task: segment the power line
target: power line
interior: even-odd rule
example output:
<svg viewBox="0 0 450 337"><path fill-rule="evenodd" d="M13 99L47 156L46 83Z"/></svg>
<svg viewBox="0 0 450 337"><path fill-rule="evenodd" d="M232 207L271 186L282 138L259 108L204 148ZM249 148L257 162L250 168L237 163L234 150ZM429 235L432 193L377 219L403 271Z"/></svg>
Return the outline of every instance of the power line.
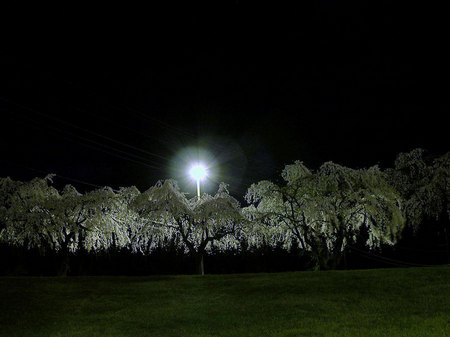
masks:
<svg viewBox="0 0 450 337"><path fill-rule="evenodd" d="M187 131L173 126L160 120L153 117L151 117L146 114L145 114L138 110L127 105L124 107L128 110L125 111L130 111L135 114L141 116L142 118L150 121L159 123L161 127L165 128L166 129L175 131L183 135L193 138L197 137L191 133Z"/></svg>
<svg viewBox="0 0 450 337"><path fill-rule="evenodd" d="M49 115L19 103L10 101L9 99L5 99L4 97L0 97L3 100L14 104L29 111L64 124L91 134L107 140L112 142L141 152L161 159L168 160L168 158L151 152L134 146L114 139L112 138L98 133L71 123Z"/></svg>
<svg viewBox="0 0 450 337"><path fill-rule="evenodd" d="M65 135L70 135L73 137L84 140L90 143L96 144L97 146L86 144L78 141L76 142L80 144L88 147L111 155L122 159L154 169L160 170L162 166L156 166L145 162L147 159L141 156L118 149L113 147L93 140L73 133L68 131L64 131L58 128L42 122L41 121L37 121L27 116L21 116L26 120L42 125L47 128L54 130ZM63 137L72 141L74 140L70 138ZM108 150L102 149L101 147L107 148ZM122 153L120 155L114 152ZM8 114L13 112L7 111ZM22 105L16 104L20 107ZM30 109L32 108L24 107ZM129 157L134 157L134 159Z"/></svg>
<svg viewBox="0 0 450 337"><path fill-rule="evenodd" d="M78 179L73 178L58 174L56 174L56 176L65 180L73 182L78 183L97 188L102 188L106 186L104 186L98 185L93 183ZM30 166L21 164L8 160L7 160L0 158L0 161L14 165L20 167L33 171L42 173L46 175L50 173ZM113 190L113 191L118 192L118 190L114 189Z"/></svg>
<svg viewBox="0 0 450 337"><path fill-rule="evenodd" d="M150 135L140 131L138 131L125 125L115 122L114 123L112 119L104 119L106 122L114 126L127 130L132 133L148 139L151 139L153 141L157 141L161 143L167 144L167 142L161 140L159 137L151 136ZM83 113L84 113L88 112L86 110L79 107L73 107L77 110Z"/></svg>
<svg viewBox="0 0 450 337"><path fill-rule="evenodd" d="M103 152L112 156L132 162L152 169L159 170L163 168L160 164L151 164L147 162L148 158L144 158L143 156L132 153L120 149L82 136L78 134L75 134L69 131L64 131L47 123L43 123L41 120L37 121L29 116L23 116L21 117L35 123L39 123L48 128L64 134L65 136L69 135L75 138L83 140L91 144L88 144L78 141L77 142L82 145L95 150ZM119 141L73 124L74 123L67 122L60 119L35 110L35 109L16 102L11 102L10 100L0 97L3 101L11 103L18 107L45 117L91 134L141 152L147 154L155 156L168 161L168 158L153 153L125 143ZM223 147L219 147L213 143L211 144L218 151L223 151ZM74 140L70 138L63 137L72 141ZM6 111L11 114L11 111Z"/></svg>
<svg viewBox="0 0 450 337"><path fill-rule="evenodd" d="M448 251L444 249L440 250L432 249L429 250L425 249L421 249L405 247L395 245L394 248L397 249L409 251L423 253L431 253L429 254L436 253L445 253Z"/></svg>
<svg viewBox="0 0 450 337"><path fill-rule="evenodd" d="M131 113L141 118L141 120L146 120L153 123L157 123L160 127L183 136L187 136L192 140L198 139L196 135L183 128L176 127L159 119L144 113L137 108L122 103L116 104L112 104L108 102L105 103L112 108L124 111L128 114ZM53 81L66 84L73 88L81 89L86 93L91 96L99 97L100 95L95 91L84 86L82 88L77 86L71 81L66 78L57 76L49 70L45 71L47 78L54 80ZM160 159L169 160L168 158L152 153L151 154L147 151L119 141L122 146L131 147L138 151L146 153L150 155L159 157ZM80 128L87 132L95 134L100 137L107 139L114 142L118 141L106 136L84 129L72 124L73 127ZM209 143L208 147L212 148L219 153L221 153L223 149L215 143ZM150 137L134 130L131 130L135 133L148 138ZM123 125L120 125L120 128L131 129ZM162 142L160 138L157 138L157 141ZM86 110L76 107L78 109L84 111ZM111 123L109 119L106 120ZM63 122L67 124L69 122ZM48 116L46 117L53 118ZM118 125L113 123L111 124Z"/></svg>
<svg viewBox="0 0 450 337"><path fill-rule="evenodd" d="M110 107L114 108L119 109L128 113L130 112L141 117L142 118L149 121L158 123L161 127L170 131L174 131L185 136L188 136L192 138L196 138L196 136L186 130L175 127L157 118L149 116L150 115L145 114L137 109L126 105L124 107L107 103ZM57 78L54 74L50 72L46 72L52 79L58 82L63 82L70 85L70 86L75 87L74 83L72 81L62 78ZM86 87L81 88L87 93L97 97L100 95L91 89L87 89ZM78 86L77 89L81 89Z"/></svg>
<svg viewBox="0 0 450 337"><path fill-rule="evenodd" d="M437 265L431 265L414 263L410 262L402 261L385 257L371 253L370 253L349 245L349 248L361 254L365 257L376 261L398 266L407 267L432 267Z"/></svg>
<svg viewBox="0 0 450 337"><path fill-rule="evenodd" d="M72 133L71 132L63 131L57 128L44 123L40 124L45 127L56 131L64 134L65 135L67 134L72 136L86 141L92 143L99 145L97 146L90 145L82 142L76 142L82 145L111 155L115 157L127 160L131 162L146 166L146 167L154 169L160 169L160 167L154 166L142 161L137 160L115 153L116 152L124 153L128 156L134 157L138 159L145 160L146 159L137 155L123 151L101 143L92 140ZM28 117L21 116L24 118L32 122L39 124L39 122ZM100 147L105 147L110 149L113 151L105 150ZM63 136L63 138L74 141L73 139Z"/></svg>
<svg viewBox="0 0 450 337"><path fill-rule="evenodd" d="M140 120L144 120L159 124L160 127L169 131L178 133L179 135L186 136L193 140L197 139L197 135L194 134L183 128L176 127L159 119L144 113L137 108L130 106L126 104L112 104L108 102L106 104L112 108L124 111L126 113L131 113L142 118ZM65 83L74 88L80 89L80 87L78 87L71 81L65 78L55 76L52 72L46 70L46 75L47 75L56 82ZM96 92L83 86L81 89L92 96L96 97L101 96ZM209 147L213 147L218 153L222 153L222 148L213 143L208 145ZM136 130L132 130L132 131L145 137L150 138L148 135L144 135ZM131 129L120 124L120 127L130 130ZM161 143L161 139L156 139ZM78 108L83 111L86 110Z"/></svg>

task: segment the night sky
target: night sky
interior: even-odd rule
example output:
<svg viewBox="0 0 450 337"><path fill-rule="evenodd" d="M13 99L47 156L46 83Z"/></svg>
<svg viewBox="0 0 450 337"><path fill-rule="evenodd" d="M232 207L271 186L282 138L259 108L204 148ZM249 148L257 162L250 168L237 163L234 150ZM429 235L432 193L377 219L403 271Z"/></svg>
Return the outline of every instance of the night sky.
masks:
<svg viewBox="0 0 450 337"><path fill-rule="evenodd" d="M208 5L202 4L168 8L37 8L15 11L2 34L0 77L0 175L22 180L51 173L59 175L56 184L71 183L83 192L105 184L114 188L136 185L142 192L160 179L175 178L186 192L195 194L195 184L185 179L189 163L201 157L210 168L211 178L203 187L212 193L220 180L229 183L231 193L240 199L251 183L264 179L277 179L284 165L300 159L312 169L329 160L356 168L378 164L382 167L392 166L396 154L421 146L436 156L448 151L449 77L445 10L437 7L393 7L390 3L322 1L296 8L273 3L268 5L252 4L242 1L223 1Z"/></svg>

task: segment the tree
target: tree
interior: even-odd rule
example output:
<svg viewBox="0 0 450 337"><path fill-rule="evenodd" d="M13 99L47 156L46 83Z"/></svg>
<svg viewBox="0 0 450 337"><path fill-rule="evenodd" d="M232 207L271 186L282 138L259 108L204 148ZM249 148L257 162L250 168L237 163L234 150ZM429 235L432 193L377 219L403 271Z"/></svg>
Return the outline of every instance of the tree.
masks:
<svg viewBox="0 0 450 337"><path fill-rule="evenodd" d="M1 214L2 230L0 234L1 239L7 242L15 245L24 246L28 248L37 247L44 251L49 248L53 248L52 244L54 241L55 229L51 221L48 210L49 200L53 200L59 197L58 191L47 184L54 176L48 175L43 179L39 178L35 178L29 182L14 181L8 177L0 179L0 194L2 199Z"/></svg>
<svg viewBox="0 0 450 337"><path fill-rule="evenodd" d="M221 249L225 249L231 246L235 247L238 243L234 235L243 223L240 207L236 199L230 196L226 185L222 183L214 197L204 193L200 198L187 199L185 194L181 192L177 184L174 180L160 181L135 199L133 207L144 220L148 229L152 234L153 245L161 244L166 239L177 239L195 259L196 263L196 273L204 275L204 255L213 245Z"/></svg>
<svg viewBox="0 0 450 337"><path fill-rule="evenodd" d="M133 252L140 251L145 251L144 246L150 242L152 237L152 233L148 231L148 228L143 220L132 206L135 199L142 193L134 186L131 187L122 187L117 191L116 196L118 198L114 208L109 213L110 219L113 223L113 229L111 232L111 239L112 237L111 247L116 248L126 246ZM142 237L146 239L145 241L141 241Z"/></svg>
<svg viewBox="0 0 450 337"><path fill-rule="evenodd" d="M420 227L424 230L438 232L436 234L444 239L447 252L447 258L450 263L450 151L443 155L432 160L425 158L423 149L418 148L406 153L401 153L396 157L394 168L386 170L390 182L402 197L404 201L405 206L403 210L407 223L414 233L417 233Z"/></svg>
<svg viewBox="0 0 450 337"><path fill-rule="evenodd" d="M430 162L424 158L424 149L417 148L407 153L401 153L396 157L394 168L386 170L389 180L392 185L401 195L405 202L404 213L407 219L407 223L415 229L422 223L425 218L433 218L437 220L448 220L450 216L450 152L443 155Z"/></svg>
<svg viewBox="0 0 450 337"><path fill-rule="evenodd" d="M248 231L249 243L260 244L262 240L273 243L283 242L286 248L290 247L292 241L296 240L301 248L311 252L315 265L321 269L336 268L340 263L347 246L356 240L362 229L368 232L367 246L376 247L383 243L394 244L403 228L404 220L402 216L400 198L386 181L383 173L376 166L368 169L355 170L329 162L325 163L314 173L304 166L302 162L297 161L292 165L287 165L281 174L286 184L280 185L267 181L263 181L251 186L246 195L246 199L250 206L245 209L245 213L253 222L253 227L250 233Z"/></svg>
<svg viewBox="0 0 450 337"><path fill-rule="evenodd" d="M1 222L3 227L0 238L12 244L30 248L34 247L38 248L43 252L48 249L59 251L62 257L60 275L66 275L69 271L69 253L80 249L93 250L103 249L109 247L113 241L122 246L128 243L126 227L110 220L112 215L125 212L120 206L120 198L109 188L103 188L92 191L83 195L70 185L66 185L61 193L50 185L53 175L49 175L44 178L35 178L29 182L17 182L5 177L0 180L0 188L2 192Z"/></svg>

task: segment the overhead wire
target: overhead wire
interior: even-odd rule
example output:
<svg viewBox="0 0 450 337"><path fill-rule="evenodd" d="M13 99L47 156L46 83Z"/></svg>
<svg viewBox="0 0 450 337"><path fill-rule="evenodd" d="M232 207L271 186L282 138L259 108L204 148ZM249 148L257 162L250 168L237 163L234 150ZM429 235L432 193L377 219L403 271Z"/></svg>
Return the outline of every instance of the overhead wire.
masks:
<svg viewBox="0 0 450 337"><path fill-rule="evenodd" d="M349 246L349 248L354 251L367 258L374 260L378 262L382 262L388 264L395 265L403 267L432 267L437 265L422 264L404 261L389 258L385 257L379 255L364 251L353 246Z"/></svg>
<svg viewBox="0 0 450 337"><path fill-rule="evenodd" d="M115 123L113 119L106 119L105 121L110 124L121 129L125 129L134 134L149 139L153 141L157 141L161 143L168 143L164 141L159 137L152 136L148 134L129 127L123 124L124 123L121 124L116 122ZM82 112L82 113L86 113L87 111L81 108L77 107L75 107L76 110Z"/></svg>
<svg viewBox="0 0 450 337"><path fill-rule="evenodd" d="M38 114L68 127L82 131L92 136L101 138L102 142L99 142L90 138L82 137L79 133L71 134L66 130L64 136L71 141L76 141L81 145L117 158L123 159L138 165L157 170L166 169L169 163L173 164L173 160L155 153L146 150L101 133L80 126L47 114L41 111L33 111ZM227 149L226 145L213 140L202 144L197 133L194 134L190 129L179 127L160 119L150 113L145 113L138 108L130 106L128 103L109 99L103 102L106 106L118 111L123 111L127 116L132 115L138 118L138 120L151 122L153 126L169 131L173 136L171 141L164 142L162 137L151 137L126 126L126 123L118 124L112 119L96 116L97 120L100 118L105 121L133 133L133 135L140 135L148 138L155 139L159 142L169 144L185 147L189 141L194 143L189 145L193 147L197 146L199 150L206 149L211 150L222 162L225 160L223 154ZM45 71L47 79L55 82L59 82L58 85L66 83L68 89L78 89L86 93L86 97L97 98L103 96L88 86L80 86L64 77L58 76L51 72ZM139 152L139 155L129 151L124 151L116 146L106 145L103 140L134 151ZM164 162L154 161L150 164L143 155L166 161ZM82 112L89 112L78 105L72 107ZM251 165L246 168L247 171L253 170ZM66 137L68 136L76 138L76 140ZM58 128L56 132L63 133Z"/></svg>
<svg viewBox="0 0 450 337"><path fill-rule="evenodd" d="M60 133L64 134L65 138L70 140L72 140L66 136L69 135L75 138L80 139L91 144L88 144L78 141L82 145L95 150L103 152L112 156L132 162L136 164L145 166L152 169L159 170L163 169L163 166L159 163L152 162L151 164L146 161L149 160L141 155L135 154L129 151L124 151L116 147L81 136L79 133L73 133L69 131L64 131L49 124L42 124L46 127L54 130ZM35 110L35 109L16 102L12 102L6 99L2 100L12 103L21 108L36 114L43 116L47 118L79 130L85 131L91 135L98 136L114 143L128 147L128 148L137 150L144 154L152 155L164 160L169 161L169 158L155 154L131 145L127 144L84 128L78 126L74 124ZM215 148L218 153L223 153L223 146L219 146L213 142L208 145ZM27 116L23 116L23 118L30 120L36 123L42 123L42 121L37 121Z"/></svg>
<svg viewBox="0 0 450 337"><path fill-rule="evenodd" d="M107 103L110 107L121 110L127 113L132 113L135 115L139 116L143 119L151 122L155 122L165 129L177 132L183 135L188 136L192 138L196 138L196 136L190 132L180 128L174 126L159 119L144 113L135 108L128 105L125 105L122 107L118 105L114 105L110 103ZM71 81L64 78L57 78L53 73L46 72L47 75L56 81L63 82L70 85L70 86L75 87L75 84ZM84 87L83 86L82 90L98 98L99 94L91 89ZM78 86L77 89L81 89Z"/></svg>
<svg viewBox="0 0 450 337"><path fill-rule="evenodd" d="M33 123L39 124L45 127L56 131L65 135L69 135L76 138L80 139L98 146L95 146L78 141L78 143L88 147L111 155L138 164L146 166L147 168L156 169L161 169L161 166L157 166L146 162L148 159L136 154L130 153L103 143L98 142L96 141L71 132L69 131L65 131L46 123L43 123L27 116L22 116L20 117ZM29 109L31 108L20 105L15 103L17 106ZM11 110L5 112L12 114ZM72 140L71 138L65 137L63 138L67 139ZM105 150L105 148L109 150Z"/></svg>
<svg viewBox="0 0 450 337"><path fill-rule="evenodd" d="M197 137L190 132L176 127L174 127L174 126L162 121L162 120L152 117L136 109L131 107L128 105L125 106L126 111L130 111L136 115L141 116L142 118L152 122L157 122L162 127L168 130L172 130L177 132L183 135L188 136L193 138Z"/></svg>
<svg viewBox="0 0 450 337"><path fill-rule="evenodd" d="M188 130L182 128L176 127L171 124L167 123L160 119L148 114L144 113L137 108L131 106L127 104L112 104L108 102L107 104L109 107L123 111L128 114L131 113L143 120L158 124L162 128L172 132L174 132L185 137L189 137L191 141L198 141L198 135L194 134ZM46 71L46 75L54 80L54 81L66 83L72 87L76 87L77 89L81 89L85 92L91 95L96 97L100 96L98 93L91 89L87 88L83 86L82 88L78 87L71 81L65 78L58 77L51 73ZM219 153L223 153L223 147L213 142L208 143L208 147L212 148ZM131 130L131 131L142 135L147 138L151 138L147 136L140 133L135 130ZM131 129L123 125L118 126L129 130ZM162 142L161 138L158 138L157 141Z"/></svg>
<svg viewBox="0 0 450 337"><path fill-rule="evenodd" d="M408 251L423 253L435 254L436 253L447 253L447 250L445 249L439 249L441 250L433 249L422 249L414 248L404 247L397 245L396 244L395 249L398 249Z"/></svg>
<svg viewBox="0 0 450 337"><path fill-rule="evenodd" d="M99 137L120 145L139 151L148 155L156 157L161 159L168 160L168 158L146 150L137 147L117 140L90 130L60 119L37 110L16 102L11 102L11 100L0 97L2 99L23 108L28 110L33 113L46 117L46 118L54 120L58 122L86 132Z"/></svg>
<svg viewBox="0 0 450 337"><path fill-rule="evenodd" d="M197 134L195 134L184 128L180 128L168 123L153 115L142 112L137 108L124 103L112 104L110 99L105 104L115 110L124 111L127 115L132 114L143 121L148 121L155 125L155 123L161 128L167 130L173 134L181 135L183 138L188 137L190 142L198 143L198 148L201 149L205 147L205 145L199 144L200 139ZM68 79L57 76L51 72L46 71L46 77L52 79L53 81L67 84L73 88L80 89L92 97L101 97L98 93L91 89L85 86L80 87ZM220 144L215 141L208 141L206 147L208 150L212 150L217 156L217 158L223 158L224 150L228 150L224 146L224 144ZM124 125L118 125L109 119L105 119L110 123L132 132L148 138L155 139L159 142L165 144L174 145L174 141L163 141L163 137L149 137ZM184 139L177 143L178 146L186 146L186 140ZM159 158L170 162L170 159L159 155ZM145 153L149 152L145 150L133 148L138 151ZM249 165L246 170L251 170L257 172ZM84 111L86 110L76 107L79 110ZM112 141L109 136L107 140ZM126 145L122 144L122 146L131 147ZM103 138L104 134L99 136ZM176 140L178 136L174 136ZM173 146L169 149L172 150Z"/></svg>
<svg viewBox="0 0 450 337"><path fill-rule="evenodd" d="M67 181L69 181L97 188L104 188L105 186L98 185L91 182L88 182L84 180L74 178L59 174L55 174L56 176ZM50 173L49 172L26 165L17 163L10 160L6 160L0 157L0 161L14 165L18 167L20 167L36 172L42 173L46 175ZM114 189L113 190L113 191L117 192L120 190Z"/></svg>
<svg viewBox="0 0 450 337"><path fill-rule="evenodd" d="M144 159L144 158L112 147L108 145L100 143L84 137L74 134L70 132L64 131L50 125L40 123L44 127L65 134L61 137L72 141L74 140L64 135L70 135L73 137L81 139L94 144L96 144L99 146L95 146L78 141L76 142L82 145L108 154L112 156L132 162L138 164L146 166L148 168L156 169L160 169L160 167L149 164L140 160L133 159L127 156L134 157L138 159ZM39 122L28 117L21 116L27 120L39 124ZM118 154L114 152L118 152L126 154L126 156ZM106 150L101 147L107 148L112 150Z"/></svg>

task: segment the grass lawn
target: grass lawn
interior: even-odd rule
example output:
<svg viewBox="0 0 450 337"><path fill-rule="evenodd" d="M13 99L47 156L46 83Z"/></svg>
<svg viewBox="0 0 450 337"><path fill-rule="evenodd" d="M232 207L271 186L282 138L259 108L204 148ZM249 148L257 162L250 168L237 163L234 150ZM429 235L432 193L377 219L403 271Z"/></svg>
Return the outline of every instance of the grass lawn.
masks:
<svg viewBox="0 0 450 337"><path fill-rule="evenodd" d="M0 336L135 336L339 336L450 336L450 267L317 272L298 272L270 274L209 275L203 276L99 277L50 278L46 277L0 277Z"/></svg>

